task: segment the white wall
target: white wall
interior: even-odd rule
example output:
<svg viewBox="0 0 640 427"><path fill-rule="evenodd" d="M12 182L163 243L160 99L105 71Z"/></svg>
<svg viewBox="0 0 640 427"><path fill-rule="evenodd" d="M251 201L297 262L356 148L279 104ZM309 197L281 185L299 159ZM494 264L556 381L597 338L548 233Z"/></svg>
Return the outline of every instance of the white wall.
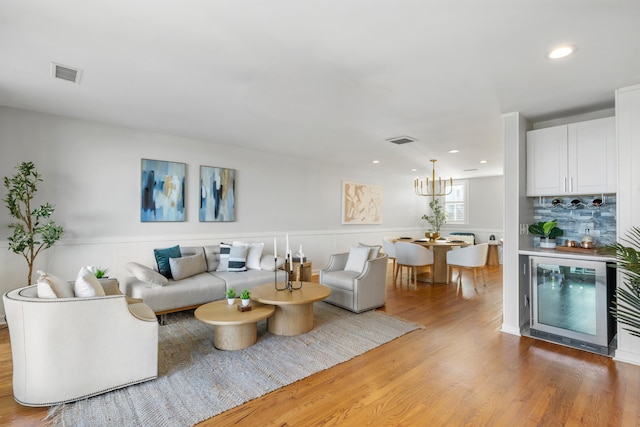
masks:
<svg viewBox="0 0 640 427"><path fill-rule="evenodd" d="M412 186L413 176L389 176L377 173L374 165L369 169L346 168L310 160L242 149L228 145L7 108L0 106L0 177L13 175L17 164L24 161L33 161L44 179L39 188L37 203L49 202L57 205L53 219L65 228L64 238L52 248L40 254L34 270L41 269L67 279L73 279L82 265L97 265L109 268L110 276L120 278L130 275L123 266L130 260L152 265L152 249L176 243L184 245L211 244L230 240L263 241L270 250L275 235L281 252L284 248L284 236L287 232L294 250L302 243L305 254L311 258L315 272L326 264L330 253L347 250L356 242L380 243L385 235L422 236L427 226L420 218L425 211L424 199L415 196ZM140 162L142 158L182 162L187 164L186 205L186 222L140 223ZM236 169L237 217L235 222L201 223L198 219L199 165L217 166ZM343 180L383 185L383 225L341 225L341 184ZM27 266L22 257L9 251L7 238L12 232L7 226L12 221L3 203L0 212L0 293L26 284ZM482 213L489 219L502 214L497 206L495 215ZM487 229L502 228L494 223ZM7 193L3 186L2 197Z"/></svg>
<svg viewBox="0 0 640 427"><path fill-rule="evenodd" d="M463 225L449 224L445 224L441 229L441 235L447 235L451 232L471 232L475 234L477 243L488 242L490 235L494 235L497 241L503 237L503 218L504 180L502 176L495 176L470 179L468 181L468 224ZM424 205L427 206L426 200Z"/></svg>

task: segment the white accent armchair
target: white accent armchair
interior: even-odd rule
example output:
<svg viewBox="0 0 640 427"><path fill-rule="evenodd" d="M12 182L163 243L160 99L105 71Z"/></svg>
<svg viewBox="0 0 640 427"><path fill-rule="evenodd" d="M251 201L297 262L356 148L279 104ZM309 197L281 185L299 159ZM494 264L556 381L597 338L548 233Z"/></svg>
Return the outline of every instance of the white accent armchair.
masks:
<svg viewBox="0 0 640 427"><path fill-rule="evenodd" d="M128 300L125 295L119 294L98 297L45 299L37 297L37 285L32 285L4 293L3 299L10 336L13 365L13 389L15 401L26 406L50 406L78 400L156 378L158 370L158 322L152 310L142 302Z"/></svg>
<svg viewBox="0 0 640 427"><path fill-rule="evenodd" d="M457 284L461 287L462 279L462 268L469 268L473 269L474 289L476 289L476 282L477 270L480 269L482 276L483 284L486 285L484 278L484 267L486 263L488 250L488 243L483 243L477 245L465 247L456 250L448 251L446 256L448 273L448 281L451 282L453 268L458 268Z"/></svg>
<svg viewBox="0 0 640 427"><path fill-rule="evenodd" d="M319 282L331 288L331 294L325 301L357 313L384 306L386 302L386 287L388 256L381 253L375 258L366 261L362 272L345 271L349 253L331 254L327 267L320 270Z"/></svg>

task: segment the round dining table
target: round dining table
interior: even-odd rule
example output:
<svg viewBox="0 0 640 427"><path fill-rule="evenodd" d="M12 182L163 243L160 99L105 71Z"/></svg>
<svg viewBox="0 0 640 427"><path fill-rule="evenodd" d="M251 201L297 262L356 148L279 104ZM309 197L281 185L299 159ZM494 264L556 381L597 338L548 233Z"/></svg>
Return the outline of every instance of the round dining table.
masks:
<svg viewBox="0 0 640 427"><path fill-rule="evenodd" d="M418 244L426 247L434 252L434 264L432 268L432 275L421 274L419 268L417 280L421 282L436 283L447 283L448 281L447 265L446 260L446 253L455 247L469 246L467 242L462 240L442 240L438 239L434 240L424 239L402 238L394 239L394 243L403 241Z"/></svg>

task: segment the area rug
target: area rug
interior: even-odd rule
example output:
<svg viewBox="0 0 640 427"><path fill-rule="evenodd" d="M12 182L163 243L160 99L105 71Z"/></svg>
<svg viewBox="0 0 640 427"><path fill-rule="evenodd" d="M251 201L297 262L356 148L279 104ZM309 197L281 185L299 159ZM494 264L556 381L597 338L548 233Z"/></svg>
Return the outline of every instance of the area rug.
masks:
<svg viewBox="0 0 640 427"><path fill-rule="evenodd" d="M308 333L292 337L271 335L266 328L266 321L258 322L258 342L249 348L238 351L221 351L212 346L212 326L204 324L193 317L193 311L172 314L167 316L167 324L159 328L159 375L157 379L73 403L52 407L48 418L56 426L190 426L284 386L351 359L407 333L425 327L376 311L355 314L326 303L314 303L315 321L314 328Z"/></svg>

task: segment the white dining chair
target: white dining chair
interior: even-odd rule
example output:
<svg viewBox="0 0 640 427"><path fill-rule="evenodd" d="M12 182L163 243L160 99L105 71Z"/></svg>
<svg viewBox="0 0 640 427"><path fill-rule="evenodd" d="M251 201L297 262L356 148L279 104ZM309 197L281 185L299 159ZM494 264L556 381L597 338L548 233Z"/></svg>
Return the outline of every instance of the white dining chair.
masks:
<svg viewBox="0 0 640 427"><path fill-rule="evenodd" d="M459 288L462 283L462 268L468 268L473 269L474 289L477 289L476 282L477 270L480 269L482 277L483 283L486 286L484 278L484 267L486 263L488 250L488 243L484 243L465 247L459 249L447 252L446 258L448 274L447 275L449 283L452 280L453 269L458 269L457 283Z"/></svg>
<svg viewBox="0 0 640 427"><path fill-rule="evenodd" d="M396 256L395 243L393 242L394 238L388 237L383 237L383 252L388 255L389 260L393 260L392 271L392 275L396 276L395 275L397 265L396 262Z"/></svg>
<svg viewBox="0 0 640 427"><path fill-rule="evenodd" d="M432 271L432 267L434 263L434 252L425 247L411 242L398 242L395 244L397 267L394 277L394 286L397 281L397 276L399 272L402 280L402 271L405 267L409 269L408 281L410 287L412 282L414 287L417 290L417 267L428 266L430 274Z"/></svg>

